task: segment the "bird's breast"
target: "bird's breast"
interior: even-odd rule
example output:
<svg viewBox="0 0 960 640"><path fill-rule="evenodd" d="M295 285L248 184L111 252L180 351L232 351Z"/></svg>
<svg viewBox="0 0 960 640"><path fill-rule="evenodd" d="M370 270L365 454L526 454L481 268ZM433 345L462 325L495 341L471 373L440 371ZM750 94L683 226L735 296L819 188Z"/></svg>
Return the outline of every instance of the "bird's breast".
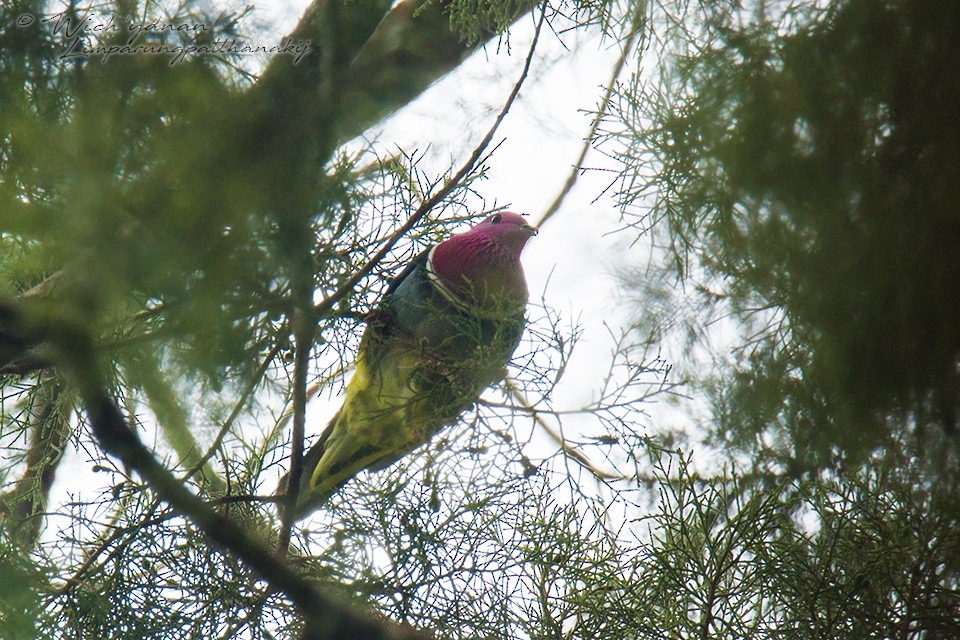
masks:
<svg viewBox="0 0 960 640"><path fill-rule="evenodd" d="M388 305L393 327L436 358L452 361L460 361L479 358L499 360L501 368L511 355L522 333L524 321L522 303L518 306L515 301L503 306L486 308L487 314L478 311L476 307L450 298L449 293L436 286L428 271L420 268L402 281L392 295Z"/></svg>

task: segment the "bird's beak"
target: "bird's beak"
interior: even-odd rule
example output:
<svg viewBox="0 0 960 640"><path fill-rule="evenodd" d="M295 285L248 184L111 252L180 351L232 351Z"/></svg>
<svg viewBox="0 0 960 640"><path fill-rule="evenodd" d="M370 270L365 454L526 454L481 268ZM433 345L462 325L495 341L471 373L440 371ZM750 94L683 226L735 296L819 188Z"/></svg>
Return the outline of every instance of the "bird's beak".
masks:
<svg viewBox="0 0 960 640"><path fill-rule="evenodd" d="M527 225L523 225L523 228L529 232L530 236L535 236L539 233L537 227L531 225L525 224Z"/></svg>

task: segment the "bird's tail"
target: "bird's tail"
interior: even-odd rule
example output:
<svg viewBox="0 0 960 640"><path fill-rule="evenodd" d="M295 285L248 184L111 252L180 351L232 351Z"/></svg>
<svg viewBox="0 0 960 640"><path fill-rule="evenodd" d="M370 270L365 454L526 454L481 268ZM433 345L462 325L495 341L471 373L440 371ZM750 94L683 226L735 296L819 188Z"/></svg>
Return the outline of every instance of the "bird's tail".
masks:
<svg viewBox="0 0 960 640"><path fill-rule="evenodd" d="M327 448L327 443L340 416L339 410L317 440L304 454L302 461L301 472L297 502L294 508L294 517L299 520L321 506L333 491L333 488L325 495L320 495L311 490L311 479L318 464L322 458ZM290 476L287 472L278 483L277 496L283 502L290 489L289 484Z"/></svg>
<svg viewBox="0 0 960 640"><path fill-rule="evenodd" d="M342 408L332 419L319 438L304 455L297 500L294 510L294 517L299 520L305 517L323 505L335 491L345 484L361 470L372 466L384 458L384 452L379 448L367 445L361 440L348 437L334 436L337 432L339 421L347 419ZM282 490L289 491L287 477L281 484ZM340 424L340 431L344 430Z"/></svg>
<svg viewBox="0 0 960 640"><path fill-rule="evenodd" d="M327 449L327 444L341 413L339 410L328 424L326 428L317 440L304 454L302 466L303 470L300 479L300 484L298 502L303 500L305 494L310 492L311 478L317 466Z"/></svg>

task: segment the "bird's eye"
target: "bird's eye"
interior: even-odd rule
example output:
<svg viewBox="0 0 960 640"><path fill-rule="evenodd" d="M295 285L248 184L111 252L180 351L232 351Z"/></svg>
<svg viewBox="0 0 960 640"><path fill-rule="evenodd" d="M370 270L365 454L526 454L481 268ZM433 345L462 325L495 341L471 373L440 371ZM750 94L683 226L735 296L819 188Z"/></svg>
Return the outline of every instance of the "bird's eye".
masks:
<svg viewBox="0 0 960 640"><path fill-rule="evenodd" d="M493 224L497 224L501 222L502 218L501 214L494 214L494 215L490 217L490 222Z"/></svg>

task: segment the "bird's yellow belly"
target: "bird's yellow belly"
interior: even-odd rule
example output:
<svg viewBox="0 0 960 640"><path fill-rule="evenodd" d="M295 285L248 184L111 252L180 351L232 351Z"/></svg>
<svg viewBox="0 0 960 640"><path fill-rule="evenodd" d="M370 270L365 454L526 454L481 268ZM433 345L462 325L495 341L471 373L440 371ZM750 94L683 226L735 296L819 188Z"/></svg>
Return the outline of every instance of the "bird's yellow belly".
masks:
<svg viewBox="0 0 960 640"><path fill-rule="evenodd" d="M391 350L373 367L363 355L358 360L356 372L347 390L344 407L347 429L350 436L366 442L379 448L396 448L416 438L415 425L410 422L417 412L417 404L424 404L413 384L413 378L418 360L415 356Z"/></svg>

